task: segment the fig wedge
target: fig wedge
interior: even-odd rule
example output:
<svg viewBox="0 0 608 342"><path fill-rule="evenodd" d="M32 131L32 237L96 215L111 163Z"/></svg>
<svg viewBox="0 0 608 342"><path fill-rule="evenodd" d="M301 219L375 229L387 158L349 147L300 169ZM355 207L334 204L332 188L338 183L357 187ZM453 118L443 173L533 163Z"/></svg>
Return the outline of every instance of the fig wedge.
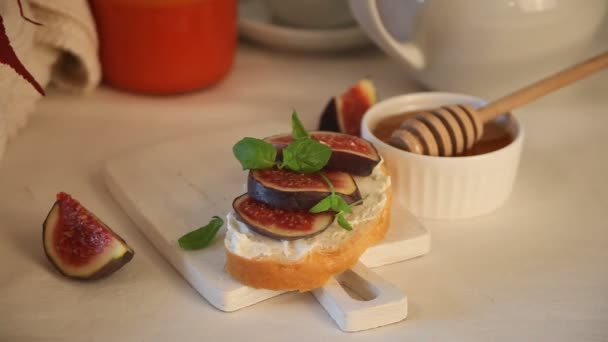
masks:
<svg viewBox="0 0 608 342"><path fill-rule="evenodd" d="M332 155L325 169L346 172L358 176L366 176L370 175L376 165L380 162L381 158L373 145L366 140L355 136L340 133L320 131L310 132L312 138L329 146L332 150ZM282 149L288 145L293 139L290 134L281 134L265 138L265 140L273 144L279 151L279 159L281 154Z"/></svg>
<svg viewBox="0 0 608 342"><path fill-rule="evenodd" d="M254 170L250 171L248 178L248 195L256 200L260 201L274 207L291 210L308 210L331 193L328 185L324 180L319 173L310 173L304 174L291 171L286 169L281 170L276 169ZM361 195L355 182L351 175L345 172L333 171L325 171L324 173L333 185L335 192L343 198L349 204L353 203L361 199Z"/></svg>
<svg viewBox="0 0 608 342"><path fill-rule="evenodd" d="M340 96L332 97L326 106L322 114L319 126L320 130L340 132L357 136L361 136L361 131L360 127L363 116L368 109L377 102L376 90L370 79L362 79Z"/></svg>
<svg viewBox="0 0 608 342"><path fill-rule="evenodd" d="M62 192L57 194L57 198L43 224L43 245L46 256L59 272L70 278L85 280L93 280L107 276L118 270L133 258L134 252L121 237L114 232L94 215L68 194Z"/></svg>
<svg viewBox="0 0 608 342"><path fill-rule="evenodd" d="M302 210L288 210L272 207L267 204L256 200L244 193L233 201L233 207L239 219L243 222L253 231L257 233L274 239L283 240L292 240L311 237L320 233L326 229L334 221L334 214L330 212L312 213Z"/></svg>

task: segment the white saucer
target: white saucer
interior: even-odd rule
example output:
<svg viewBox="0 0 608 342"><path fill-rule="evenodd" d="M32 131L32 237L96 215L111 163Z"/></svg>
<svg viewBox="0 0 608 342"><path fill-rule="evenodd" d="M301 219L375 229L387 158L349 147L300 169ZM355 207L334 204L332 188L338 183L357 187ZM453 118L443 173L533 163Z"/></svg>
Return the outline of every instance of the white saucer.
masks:
<svg viewBox="0 0 608 342"><path fill-rule="evenodd" d="M253 41L269 46L282 49L297 51L324 52L340 51L359 48L370 45L371 41L367 37L357 26L353 27L333 29L305 29L283 26L274 22L263 0L241 0L239 3L239 29L242 36Z"/></svg>

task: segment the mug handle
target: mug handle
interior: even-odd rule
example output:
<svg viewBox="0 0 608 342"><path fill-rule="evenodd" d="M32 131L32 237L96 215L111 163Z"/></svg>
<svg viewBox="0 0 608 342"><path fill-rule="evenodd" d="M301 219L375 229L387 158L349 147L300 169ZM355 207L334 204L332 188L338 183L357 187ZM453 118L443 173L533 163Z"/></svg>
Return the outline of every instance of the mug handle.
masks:
<svg viewBox="0 0 608 342"><path fill-rule="evenodd" d="M377 2L379 0L349 0L349 4L354 17L358 21L361 28L388 54L405 62L413 68L419 70L425 68L425 58L421 49L412 42L401 42L396 40L387 30L380 17Z"/></svg>

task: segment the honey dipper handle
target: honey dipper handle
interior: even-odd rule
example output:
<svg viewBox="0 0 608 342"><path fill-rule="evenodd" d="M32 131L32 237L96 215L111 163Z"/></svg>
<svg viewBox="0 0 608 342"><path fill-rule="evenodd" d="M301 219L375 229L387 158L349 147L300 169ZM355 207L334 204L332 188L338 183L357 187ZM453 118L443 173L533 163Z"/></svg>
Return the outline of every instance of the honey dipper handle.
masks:
<svg viewBox="0 0 608 342"><path fill-rule="evenodd" d="M491 120L504 113L533 101L534 100L558 89L590 75L605 68L608 68L608 51L601 54L543 79L492 102L478 111L479 118L484 122Z"/></svg>

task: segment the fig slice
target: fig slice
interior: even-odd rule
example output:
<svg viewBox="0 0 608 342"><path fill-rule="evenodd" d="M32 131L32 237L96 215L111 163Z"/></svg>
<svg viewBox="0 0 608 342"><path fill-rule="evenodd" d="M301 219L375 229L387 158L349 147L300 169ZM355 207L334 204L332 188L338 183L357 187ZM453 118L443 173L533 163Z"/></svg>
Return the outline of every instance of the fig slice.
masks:
<svg viewBox="0 0 608 342"><path fill-rule="evenodd" d="M134 252L123 239L77 201L68 194L60 192L43 224L43 245L46 256L59 272L70 278L86 280L92 280L102 278L111 274L121 268L133 258Z"/></svg>
<svg viewBox="0 0 608 342"><path fill-rule="evenodd" d="M320 201L331 194L328 184L324 180L319 173L299 173L285 169L280 170L273 167L273 169L257 170L250 171L248 179L248 195L255 199L271 206L283 209L300 210L308 210ZM351 175L347 173L336 171L325 171L324 174L334 186L334 191L343 198L349 204L357 201L361 199L361 195L355 182Z"/></svg>
<svg viewBox="0 0 608 342"><path fill-rule="evenodd" d="M372 82L368 79L362 79L340 96L332 97L326 106L322 114L319 126L319 130L340 132L356 136L360 136L361 132L361 123L363 116L368 109L377 102L376 91Z"/></svg>
<svg viewBox="0 0 608 342"><path fill-rule="evenodd" d="M366 176L370 175L375 166L380 162L381 158L373 145L365 139L350 135L334 132L316 131L310 133L312 138L329 146L332 150L332 155L326 167L327 170L342 171L358 176ZM265 140L271 143L280 151L290 143L293 139L290 134L281 134L265 138Z"/></svg>
<svg viewBox="0 0 608 342"><path fill-rule="evenodd" d="M274 239L285 240L292 240L311 237L324 231L334 221L334 214L331 212L313 213L303 210L287 210L273 207L269 205L254 199L247 194L243 194L233 201L233 206L238 218L248 226L253 231L257 233Z"/></svg>

